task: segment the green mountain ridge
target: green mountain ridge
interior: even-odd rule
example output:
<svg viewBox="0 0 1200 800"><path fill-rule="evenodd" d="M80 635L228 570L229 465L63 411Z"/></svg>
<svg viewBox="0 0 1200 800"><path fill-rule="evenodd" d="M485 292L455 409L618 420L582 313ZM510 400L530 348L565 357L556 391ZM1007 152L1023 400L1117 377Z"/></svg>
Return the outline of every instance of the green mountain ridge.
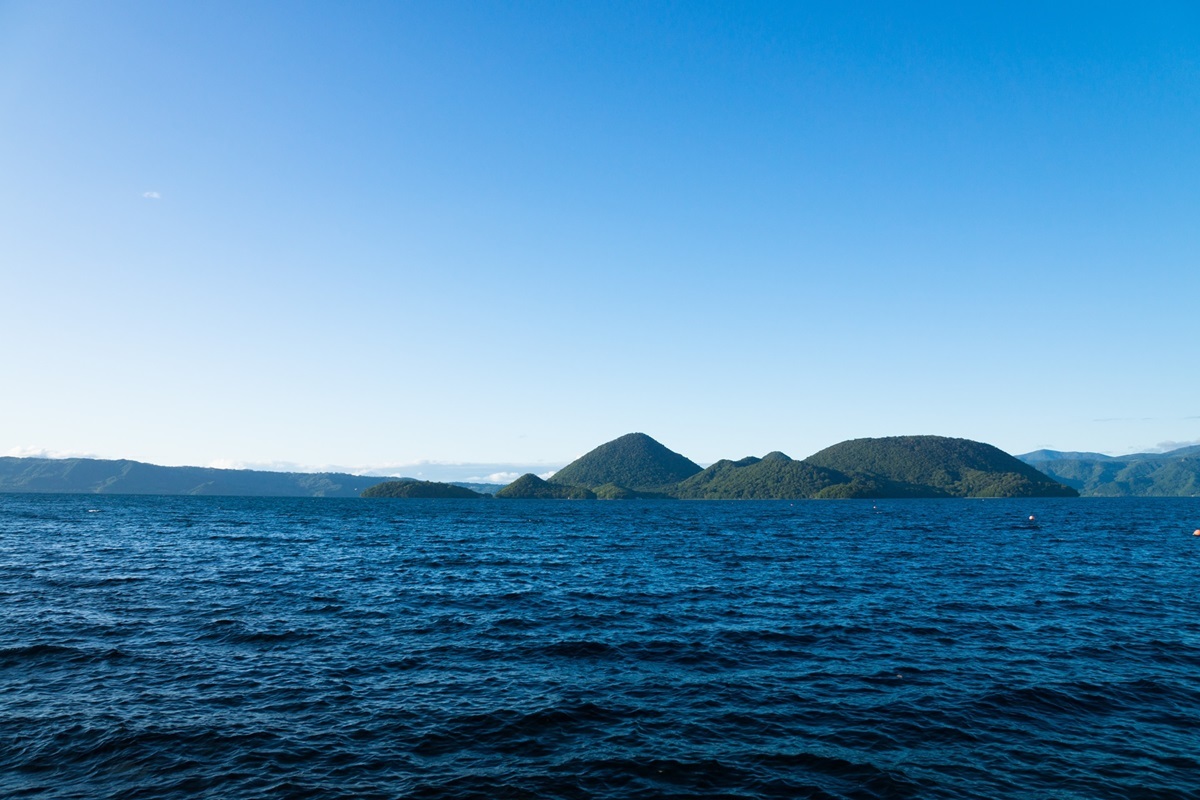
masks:
<svg viewBox="0 0 1200 800"><path fill-rule="evenodd" d="M1077 490L1083 496L1108 497L1147 497L1200 496L1200 446L1189 446L1163 453L1139 453L1116 457L1085 453L1059 453L1055 451L1037 451L1019 456L1021 460L1032 464L1054 479Z"/></svg>
<svg viewBox="0 0 1200 800"><path fill-rule="evenodd" d="M384 479L378 476L361 476L339 473L295 473L191 467L168 467L127 460L110 460L81 458L59 459L0 457L0 492L125 494L136 495L275 496L322 497L358 497L362 491Z"/></svg>

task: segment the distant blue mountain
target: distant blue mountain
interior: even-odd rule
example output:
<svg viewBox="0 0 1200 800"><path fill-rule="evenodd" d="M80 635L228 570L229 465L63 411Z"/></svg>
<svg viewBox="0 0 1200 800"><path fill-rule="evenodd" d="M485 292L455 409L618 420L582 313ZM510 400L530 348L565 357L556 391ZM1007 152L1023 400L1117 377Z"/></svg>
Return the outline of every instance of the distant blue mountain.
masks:
<svg viewBox="0 0 1200 800"><path fill-rule="evenodd" d="M1040 450L1017 457L1058 481L1075 489L1085 496L1200 496L1200 445L1176 449L1163 453L1139 453L1115 457L1092 453L1081 453Z"/></svg>
<svg viewBox="0 0 1200 800"><path fill-rule="evenodd" d="M1043 449L1017 456L1017 458L1030 465L1035 465L1050 461L1071 460L1113 460L1113 457L1098 453L1084 452L1059 451Z"/></svg>
<svg viewBox="0 0 1200 800"><path fill-rule="evenodd" d="M1193 445L1165 452L1157 453L1145 452L1119 456L1111 456L1103 454L1090 452L1060 451L1046 449L1038 450L1017 456L1017 458L1029 464L1038 464L1050 461L1073 460L1109 461L1158 460L1166 460L1183 457L1200 456L1200 445Z"/></svg>

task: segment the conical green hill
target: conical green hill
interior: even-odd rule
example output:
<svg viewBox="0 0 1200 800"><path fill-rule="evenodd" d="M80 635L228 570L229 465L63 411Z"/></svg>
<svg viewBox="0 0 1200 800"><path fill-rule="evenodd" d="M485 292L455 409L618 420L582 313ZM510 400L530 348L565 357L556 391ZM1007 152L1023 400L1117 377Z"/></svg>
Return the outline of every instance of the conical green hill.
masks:
<svg viewBox="0 0 1200 800"><path fill-rule="evenodd" d="M584 487L551 484L530 473L522 476L495 494L497 499L596 499L596 494Z"/></svg>
<svg viewBox="0 0 1200 800"><path fill-rule="evenodd" d="M702 471L701 467L685 457L672 451L644 433L631 433L599 446L557 472L550 479L550 483L594 488L610 483L637 491L653 491L679 482Z"/></svg>
<svg viewBox="0 0 1200 800"><path fill-rule="evenodd" d="M934 489L934 494L957 497L1063 497L1078 496L1076 491L1055 481L1027 464L991 445L971 440L936 436L900 436L850 440L831 446L806 459L806 463L841 472L856 479L888 485L900 493L906 486L914 491Z"/></svg>

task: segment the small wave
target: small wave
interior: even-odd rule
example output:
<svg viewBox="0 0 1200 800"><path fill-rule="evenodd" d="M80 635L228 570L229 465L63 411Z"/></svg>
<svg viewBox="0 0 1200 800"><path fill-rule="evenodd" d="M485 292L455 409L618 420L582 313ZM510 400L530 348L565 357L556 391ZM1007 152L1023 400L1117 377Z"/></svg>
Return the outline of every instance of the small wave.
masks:
<svg viewBox="0 0 1200 800"><path fill-rule="evenodd" d="M737 646L766 644L771 645L780 645L792 648L806 648L821 641L820 637L813 633L796 633L773 630L756 630L735 629L719 631L716 635L717 640Z"/></svg>
<svg viewBox="0 0 1200 800"><path fill-rule="evenodd" d="M314 635L304 631L298 631L290 628L282 631L274 631L253 629L236 620L220 619L209 623L209 631L200 638L207 640L235 644L280 645L301 642L310 638Z"/></svg>
<svg viewBox="0 0 1200 800"><path fill-rule="evenodd" d="M392 615L385 611L374 609L351 609L344 612L343 617L354 619L377 620L382 620L389 619Z"/></svg>
<svg viewBox="0 0 1200 800"><path fill-rule="evenodd" d="M121 576L110 576L98 579L90 585L98 587L115 586L124 584L141 582L147 580L146 576L130 575L123 575Z"/></svg>
<svg viewBox="0 0 1200 800"><path fill-rule="evenodd" d="M1066 717L1081 725L1086 718L1107 715L1119 710L1123 703L1120 687L1080 682L1071 682L1057 685L1044 685L1015 688L1003 688L984 695L969 705L975 713L1033 723L1042 726L1053 726L1053 718Z"/></svg>
<svg viewBox="0 0 1200 800"><path fill-rule="evenodd" d="M22 666L58 664L67 664L76 665L114 661L129 658L127 654L116 648L104 650L92 650L47 643L40 643L31 645L0 648L0 668L10 668Z"/></svg>
<svg viewBox="0 0 1200 800"><path fill-rule="evenodd" d="M778 770L800 770L810 780L824 787L826 791L834 791L850 796L885 798L919 798L927 796L931 787L913 779L898 770L883 768L868 762L858 762L839 757L809 752L793 753L774 753L757 757L758 762ZM834 779L835 783L831 784L826 779Z"/></svg>
<svg viewBox="0 0 1200 800"><path fill-rule="evenodd" d="M271 536L248 534L218 533L213 533L208 536L209 541L224 541L254 543L265 543L280 542L279 538Z"/></svg>
<svg viewBox="0 0 1200 800"><path fill-rule="evenodd" d="M541 708L528 712L506 709L458 716L424 734L415 745L414 751L422 755L442 755L466 749L480 749L529 754L533 752L549 752L557 742L613 725L624 725L637 716L637 710L630 708L607 708L590 702L580 704Z"/></svg>
<svg viewBox="0 0 1200 800"><path fill-rule="evenodd" d="M494 628L509 630L525 630L537 627L541 624L540 622L520 617L503 617L493 621L490 625Z"/></svg>
<svg viewBox="0 0 1200 800"><path fill-rule="evenodd" d="M699 641L657 639L624 641L616 644L590 639L560 640L546 644L527 647L524 652L531 658L557 658L638 662L661 662L695 666L705 671L735 667L739 665L737 661L730 658Z"/></svg>
<svg viewBox="0 0 1200 800"><path fill-rule="evenodd" d="M304 609L304 613L313 614L335 614L344 610L344 607L338 604L327 604L316 608L311 607Z"/></svg>
<svg viewBox="0 0 1200 800"><path fill-rule="evenodd" d="M571 658L609 658L616 657L620 652L617 647L603 642L591 640L563 640L532 648L530 654L543 656Z"/></svg>
<svg viewBox="0 0 1200 800"><path fill-rule="evenodd" d="M1073 649L1070 654L1071 658L1091 661L1129 663L1151 663L1200 669L1200 646L1177 640L1171 641L1152 639L1138 641L1106 643L1103 645L1087 645Z"/></svg>

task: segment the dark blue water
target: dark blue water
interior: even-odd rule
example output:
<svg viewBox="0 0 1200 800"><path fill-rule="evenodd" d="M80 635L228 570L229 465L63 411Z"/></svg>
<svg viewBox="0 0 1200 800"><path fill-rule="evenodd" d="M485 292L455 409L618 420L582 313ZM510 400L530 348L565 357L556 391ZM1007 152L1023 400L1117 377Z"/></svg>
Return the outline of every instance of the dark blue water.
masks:
<svg viewBox="0 0 1200 800"><path fill-rule="evenodd" d="M1200 574L1200 500L705 502L372 501L0 495L0 796L62 798L768 798L1200 798Z"/></svg>

